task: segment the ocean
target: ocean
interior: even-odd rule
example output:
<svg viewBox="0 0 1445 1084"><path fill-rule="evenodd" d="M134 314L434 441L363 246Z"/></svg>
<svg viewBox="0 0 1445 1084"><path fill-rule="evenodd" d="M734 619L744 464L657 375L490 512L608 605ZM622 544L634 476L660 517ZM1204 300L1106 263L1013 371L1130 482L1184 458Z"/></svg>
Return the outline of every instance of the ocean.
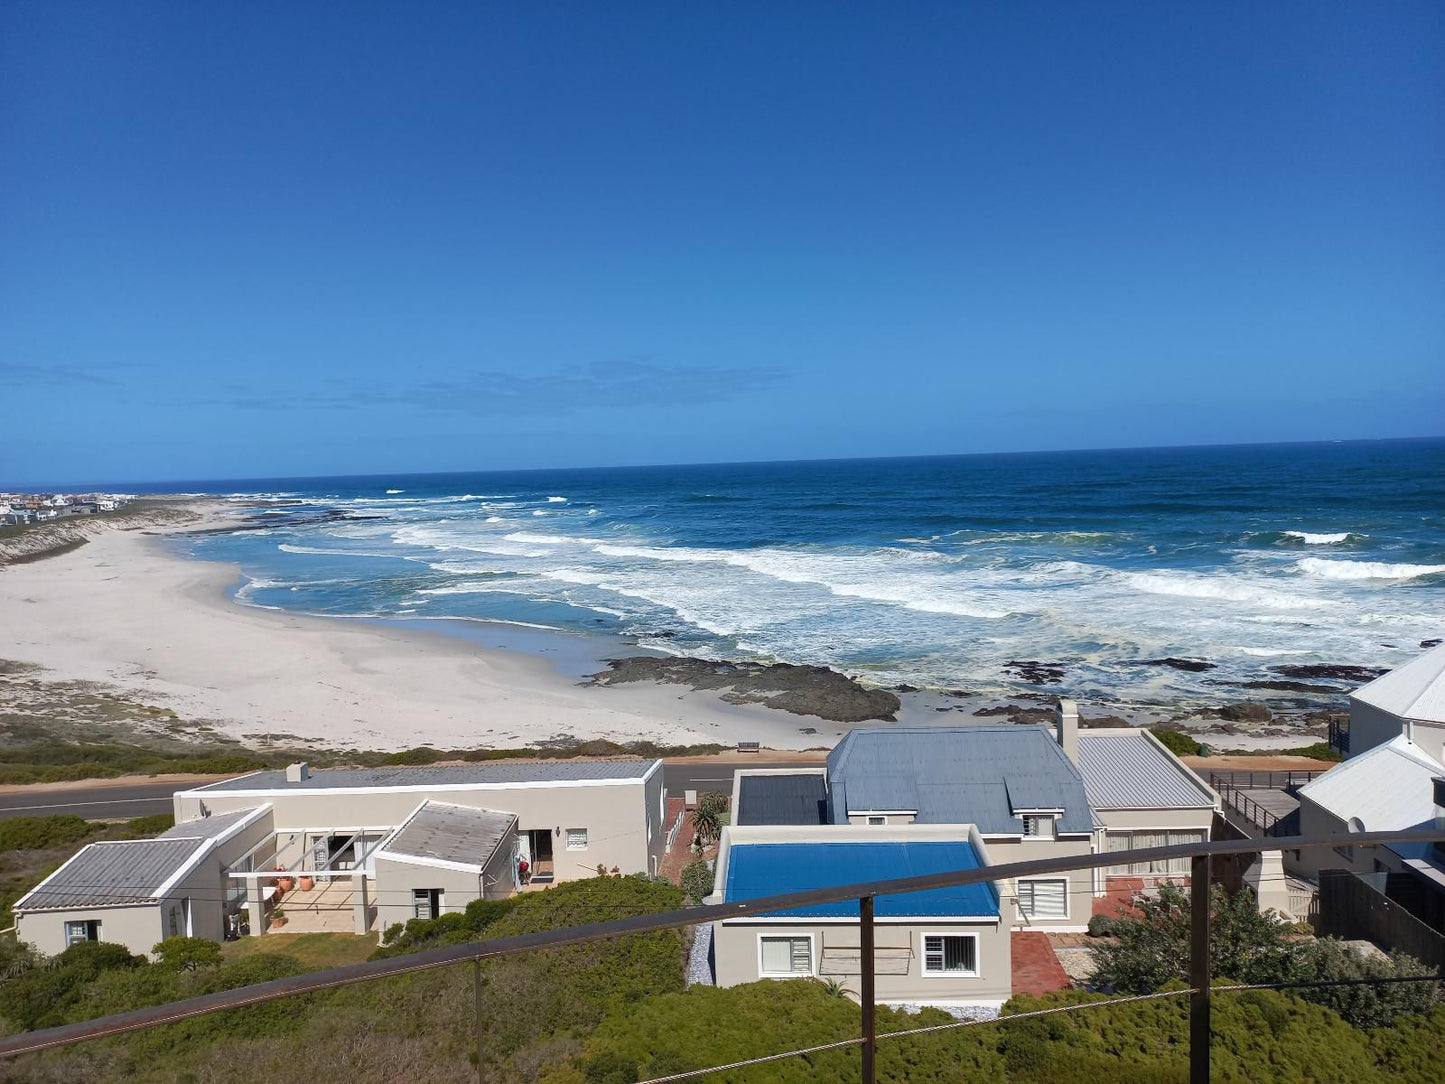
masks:
<svg viewBox="0 0 1445 1084"><path fill-rule="evenodd" d="M1090 700L1189 704L1285 696L1257 685L1281 679L1276 667L1315 663L1392 667L1420 653L1420 643L1445 635L1445 440L953 456L927 458L224 481L178 484L231 499L240 530L191 537L180 543L197 558L237 562L244 571L237 602L316 614L412 621L458 619L554 636L563 633L627 641L672 654L824 664L874 682L1002 695L1044 689ZM1167 657L1210 664L1190 671L1153 662ZM1054 674L1021 674L1018 662L1046 663Z"/></svg>

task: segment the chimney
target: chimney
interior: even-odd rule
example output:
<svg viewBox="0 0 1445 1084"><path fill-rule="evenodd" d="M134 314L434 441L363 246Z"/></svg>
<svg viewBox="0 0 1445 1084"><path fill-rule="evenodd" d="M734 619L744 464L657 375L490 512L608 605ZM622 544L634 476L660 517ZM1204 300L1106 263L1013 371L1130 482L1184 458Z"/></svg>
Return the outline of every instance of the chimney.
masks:
<svg viewBox="0 0 1445 1084"><path fill-rule="evenodd" d="M310 775L308 766L306 762L298 762L288 765L286 772L286 781L289 783L299 783L308 779Z"/></svg>
<svg viewBox="0 0 1445 1084"><path fill-rule="evenodd" d="M1069 698L1060 698L1055 707L1056 735L1059 744L1068 758L1077 764L1078 756L1078 740L1079 718L1076 702Z"/></svg>
<svg viewBox="0 0 1445 1084"><path fill-rule="evenodd" d="M1413 718L1405 718L1402 724L1402 734L1407 742L1414 743L1415 739L1415 726Z"/></svg>

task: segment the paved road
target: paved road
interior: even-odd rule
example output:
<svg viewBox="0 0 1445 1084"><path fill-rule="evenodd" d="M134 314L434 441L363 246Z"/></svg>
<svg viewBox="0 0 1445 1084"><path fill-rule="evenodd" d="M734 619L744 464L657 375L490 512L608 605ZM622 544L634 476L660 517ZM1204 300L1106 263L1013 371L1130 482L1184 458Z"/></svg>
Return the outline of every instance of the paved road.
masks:
<svg viewBox="0 0 1445 1084"><path fill-rule="evenodd" d="M125 819L172 811L172 793L188 785L172 782L108 787L100 786L57 791L53 790L0 794L0 819L18 816L35 816L75 814L87 819Z"/></svg>
<svg viewBox="0 0 1445 1084"><path fill-rule="evenodd" d="M87 819L125 819L171 811L173 792L198 784L170 782L120 786L99 786L60 791L38 791L0 794L0 819L28 815L33 816L75 814ZM734 768L739 767L758 768L787 767L791 765L747 761L741 764L688 764L664 765L664 783L670 793L680 795L686 790L731 792Z"/></svg>

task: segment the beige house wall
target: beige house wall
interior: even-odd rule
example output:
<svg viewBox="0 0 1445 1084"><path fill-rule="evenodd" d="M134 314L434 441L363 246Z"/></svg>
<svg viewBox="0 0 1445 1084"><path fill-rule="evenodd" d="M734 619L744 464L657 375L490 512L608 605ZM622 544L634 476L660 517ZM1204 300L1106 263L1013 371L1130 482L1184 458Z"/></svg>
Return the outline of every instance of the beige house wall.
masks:
<svg viewBox="0 0 1445 1084"><path fill-rule="evenodd" d="M1011 997L1011 945L1009 932L1001 922L953 923L911 919L907 923L875 922L875 996L879 1001L948 1004L994 1004ZM831 923L748 921L714 923L714 954L718 986L731 986L760 980L760 938L764 936L809 936L812 940L812 976L841 981L854 996L858 996L860 976L858 948L860 931L856 921ZM962 934L977 936L977 977L924 975L921 938L925 933Z"/></svg>
<svg viewBox="0 0 1445 1084"><path fill-rule="evenodd" d="M1029 880L1066 880L1067 915L1059 918L1026 918L1017 912L1018 887L1015 879L1005 879L997 883L1002 903L1008 905L1003 917L1011 918L1014 929L1073 931L1086 929L1091 912L1094 893L1094 879L1093 870L1081 870L1037 875ZM1052 839L1041 839L989 838L985 840L990 864L997 865L1093 854L1092 837Z"/></svg>
<svg viewBox="0 0 1445 1084"><path fill-rule="evenodd" d="M101 923L99 940L122 945L134 954L150 954L154 945L164 939L160 905L150 903L146 905L31 912L17 916L17 940L31 944L41 953L51 956L59 954L66 948L64 936L65 923L71 921L97 920Z"/></svg>
<svg viewBox="0 0 1445 1084"><path fill-rule="evenodd" d="M1000 916L968 920L880 919L875 922L875 945L879 953L876 974L876 996L881 1001L946 1004L994 1004L1007 999L1011 992L1010 902L1000 898ZM718 986L728 986L760 980L760 937L764 936L809 936L812 940L812 975L837 979L857 995L859 968L856 955L860 932L857 920L763 919L750 918L713 923L715 973ZM719 850L714 893L706 902L715 903L724 898L728 862L732 845L752 843L903 842L969 841L985 866L996 863L992 844L984 842L973 825L923 825L891 826L815 825L811 826L731 826L725 829ZM926 933L975 935L978 939L976 976L924 976L920 936Z"/></svg>
<svg viewBox="0 0 1445 1084"><path fill-rule="evenodd" d="M375 861L375 875L372 892L377 911L376 929L383 932L394 923L404 923L414 917L412 891L418 889L440 889L443 894L440 913L461 913L475 899L505 899L516 893L515 872L516 834L511 830L501 841L481 872L450 868L419 861L414 862L390 856L378 856Z"/></svg>
<svg viewBox="0 0 1445 1084"><path fill-rule="evenodd" d="M161 923L168 932L170 926L170 911L174 906L183 917L182 901L189 899L191 935L221 941L224 937L227 896L243 882L230 882L225 875L227 868L273 834L272 816L268 811L261 814L256 820L209 852L189 875L176 884L161 905ZM185 921L182 916L178 924L181 934L186 933ZM244 909L244 892L239 901L239 909ZM269 849L263 849L263 853L269 856ZM256 868L264 868L258 860Z"/></svg>
<svg viewBox="0 0 1445 1084"><path fill-rule="evenodd" d="M375 788L355 791L324 789L274 792L202 791L178 792L174 798L177 821L199 817L202 805L212 814L228 812L267 802L272 803L274 829L285 836L297 832L296 849L300 847L299 834L307 830L388 831L397 826L425 799L517 814L519 831L546 830L553 833L555 876L558 882L596 875L598 865L625 873L652 872L665 850L662 774L660 762L645 781ZM570 852L566 847L567 829L587 829L587 848ZM296 855L285 851L282 860Z"/></svg>
<svg viewBox="0 0 1445 1084"><path fill-rule="evenodd" d="M1213 824L1214 807L1178 809L1162 808L1128 809L1095 809L1099 821L1108 829L1119 831L1177 830L1204 830L1207 840Z"/></svg>

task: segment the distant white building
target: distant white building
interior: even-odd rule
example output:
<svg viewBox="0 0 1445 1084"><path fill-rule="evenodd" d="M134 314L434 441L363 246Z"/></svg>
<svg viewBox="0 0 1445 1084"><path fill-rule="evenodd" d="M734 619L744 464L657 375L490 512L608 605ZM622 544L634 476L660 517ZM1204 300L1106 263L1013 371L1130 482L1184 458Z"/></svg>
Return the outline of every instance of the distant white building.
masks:
<svg viewBox="0 0 1445 1084"><path fill-rule="evenodd" d="M1445 762L1445 644L1441 644L1408 663L1393 670L1350 694L1349 757L1357 757L1404 734L1417 747L1437 762Z"/></svg>

